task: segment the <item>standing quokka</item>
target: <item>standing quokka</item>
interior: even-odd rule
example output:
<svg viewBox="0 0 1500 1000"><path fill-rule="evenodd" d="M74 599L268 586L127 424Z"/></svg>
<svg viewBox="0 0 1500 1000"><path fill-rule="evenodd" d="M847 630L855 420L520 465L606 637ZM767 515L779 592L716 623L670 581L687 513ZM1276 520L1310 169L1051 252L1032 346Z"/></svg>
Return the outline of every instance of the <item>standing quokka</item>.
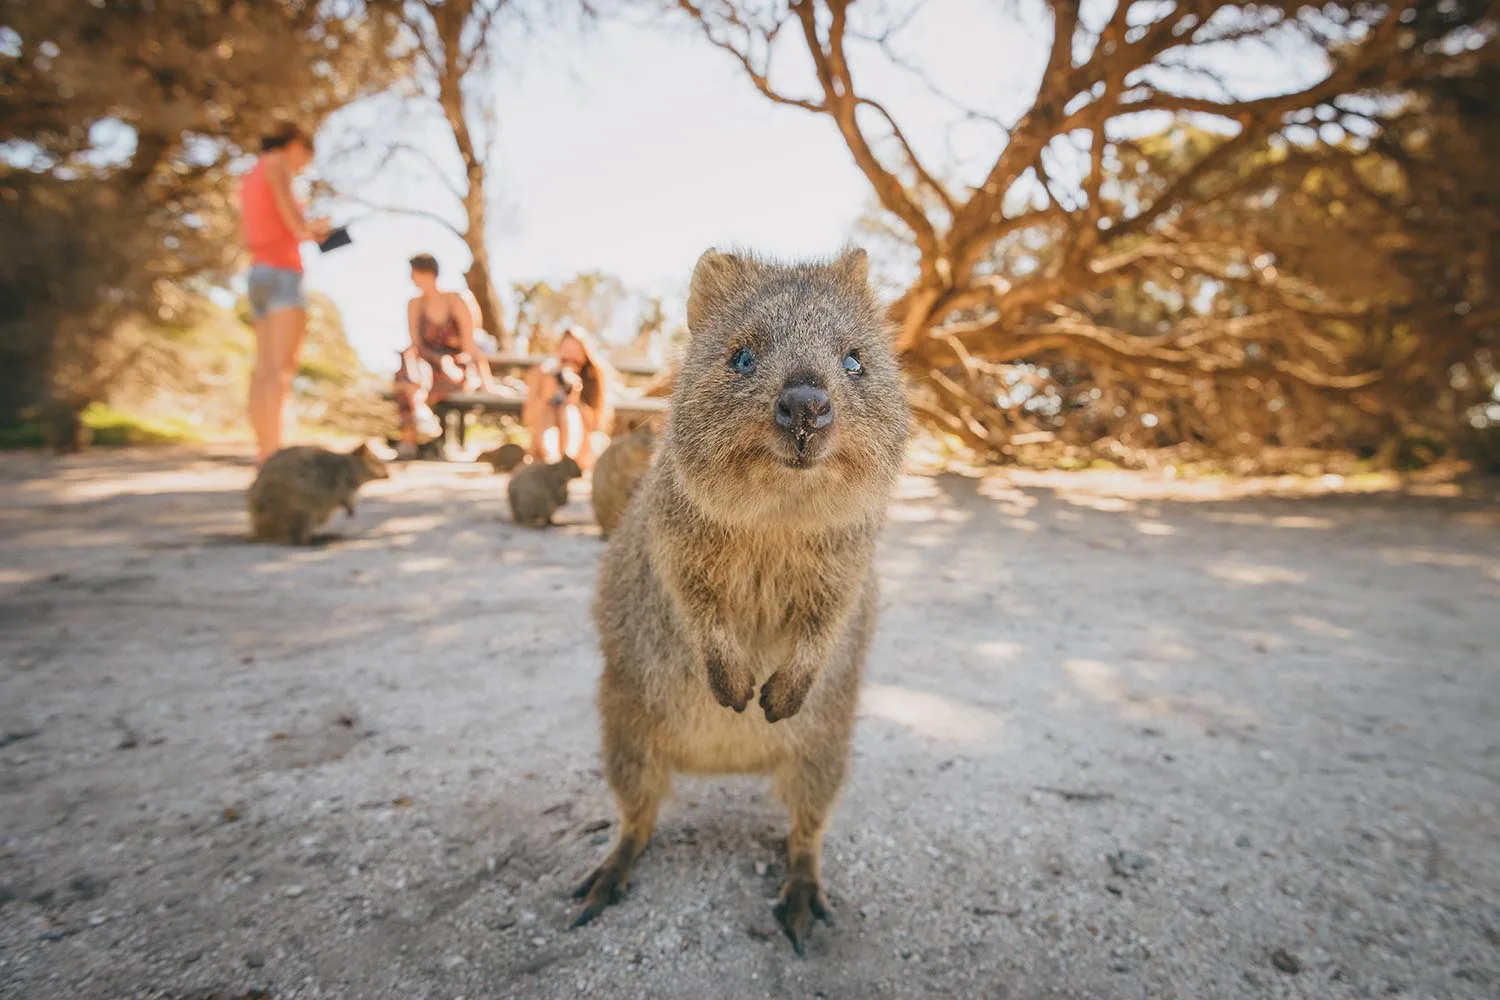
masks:
<svg viewBox="0 0 1500 1000"><path fill-rule="evenodd" d="M529 527L545 527L551 524L554 513L568 503L568 482L581 476L581 469L573 458L565 455L559 462L550 464L528 464L514 473L507 486L507 493L514 521Z"/></svg>
<svg viewBox="0 0 1500 1000"><path fill-rule="evenodd" d="M313 446L294 446L281 449L267 458L249 489L247 496L253 539L294 545L307 545L317 531L341 506L351 518L354 514L354 495L366 482L389 477L386 465L365 443L351 452L341 453Z"/></svg>
<svg viewBox="0 0 1500 1000"><path fill-rule="evenodd" d="M647 422L611 442L597 460L592 473L591 502L602 536L607 539L617 528L631 499L650 465L656 444L655 428Z"/></svg>
<svg viewBox="0 0 1500 1000"><path fill-rule="evenodd" d="M853 248L832 262L787 265L710 250L695 267L687 306L691 340L678 377L662 446L603 558L594 608L604 662L599 688L604 768L619 811L618 837L610 853L574 891L585 902L574 925L584 924L622 897L635 862L647 844L673 773L769 773L791 816L786 876L773 912L800 955L814 918L829 919L819 868L823 834L848 766L860 677L876 619L877 585L872 558L907 441L908 409L881 311L868 285L866 254Z"/></svg>

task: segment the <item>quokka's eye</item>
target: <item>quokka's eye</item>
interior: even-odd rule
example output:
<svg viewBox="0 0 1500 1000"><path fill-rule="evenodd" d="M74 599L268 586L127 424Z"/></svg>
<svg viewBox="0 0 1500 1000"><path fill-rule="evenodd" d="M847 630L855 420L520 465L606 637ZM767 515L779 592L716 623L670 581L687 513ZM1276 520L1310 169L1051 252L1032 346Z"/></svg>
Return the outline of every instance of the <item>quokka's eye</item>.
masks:
<svg viewBox="0 0 1500 1000"><path fill-rule="evenodd" d="M730 356L729 365L732 370L741 375L749 375L755 371L757 360L755 354L750 348L741 346Z"/></svg>
<svg viewBox="0 0 1500 1000"><path fill-rule="evenodd" d="M845 372L852 376L858 376L864 374L864 369L856 351L851 351L844 356L842 360L842 366Z"/></svg>

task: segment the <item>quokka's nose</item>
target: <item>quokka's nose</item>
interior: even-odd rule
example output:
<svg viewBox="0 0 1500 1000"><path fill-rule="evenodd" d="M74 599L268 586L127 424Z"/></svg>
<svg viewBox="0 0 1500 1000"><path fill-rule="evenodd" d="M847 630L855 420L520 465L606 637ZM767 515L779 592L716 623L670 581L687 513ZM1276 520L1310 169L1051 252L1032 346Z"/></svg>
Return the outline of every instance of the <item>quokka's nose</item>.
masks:
<svg viewBox="0 0 1500 1000"><path fill-rule="evenodd" d="M775 407L775 418L778 425L791 431L806 434L827 428L833 422L833 409L831 397L823 388L807 385L798 385L785 388L778 398Z"/></svg>

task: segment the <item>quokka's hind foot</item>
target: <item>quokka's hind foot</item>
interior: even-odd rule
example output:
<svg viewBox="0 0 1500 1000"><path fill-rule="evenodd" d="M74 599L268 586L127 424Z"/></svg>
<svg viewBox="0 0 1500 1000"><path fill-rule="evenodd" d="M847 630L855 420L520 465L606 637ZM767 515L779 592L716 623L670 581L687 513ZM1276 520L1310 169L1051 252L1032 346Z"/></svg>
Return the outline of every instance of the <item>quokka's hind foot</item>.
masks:
<svg viewBox="0 0 1500 1000"><path fill-rule="evenodd" d="M302 515L294 515L288 519L284 529L284 537L288 544L295 546L306 546L312 543L313 537L313 526L310 518Z"/></svg>
<svg viewBox="0 0 1500 1000"><path fill-rule="evenodd" d="M810 936L812 921L816 919L831 926L831 913L825 893L816 878L793 874L784 883L772 912L799 957L804 956L806 943Z"/></svg>
<svg viewBox="0 0 1500 1000"><path fill-rule="evenodd" d="M574 887L571 897L584 900L584 904L570 925L575 928L586 925L610 906L622 901L625 897L632 868L644 845L637 846L633 839L627 837L622 840L604 861Z"/></svg>

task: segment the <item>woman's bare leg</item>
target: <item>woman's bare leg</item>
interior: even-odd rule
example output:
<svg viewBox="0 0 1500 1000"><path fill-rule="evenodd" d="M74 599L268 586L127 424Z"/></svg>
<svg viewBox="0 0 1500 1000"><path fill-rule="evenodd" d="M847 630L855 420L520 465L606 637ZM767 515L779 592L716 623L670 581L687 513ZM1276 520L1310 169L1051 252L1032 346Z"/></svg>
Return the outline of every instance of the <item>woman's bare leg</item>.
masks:
<svg viewBox="0 0 1500 1000"><path fill-rule="evenodd" d="M417 445L417 432L415 417L418 407L427 405L427 391L425 387L399 378L395 384L401 418L401 440L413 446Z"/></svg>
<svg viewBox="0 0 1500 1000"><path fill-rule="evenodd" d="M299 355L306 336L308 314L305 308L287 308L287 330L283 346L283 354L280 360L279 399L278 414L281 421L283 440L287 434L289 427L295 420L295 409L289 406L292 396L293 382L297 372Z"/></svg>
<svg viewBox="0 0 1500 1000"><path fill-rule="evenodd" d="M556 409L548 402L557 389L557 379L534 368L526 376L527 391L522 411L522 422L528 432L530 454L534 461L548 463L557 461L559 453Z"/></svg>
<svg viewBox="0 0 1500 1000"><path fill-rule="evenodd" d="M568 405L559 410L556 417L558 457L554 461L559 460L563 454L572 457L582 465L588 445L588 439L581 412L576 405Z"/></svg>
<svg viewBox="0 0 1500 1000"><path fill-rule="evenodd" d="M291 387L291 375L295 373L295 356L306 327L306 311L299 308L283 308L271 313L255 324L257 347L256 364L252 373L248 403L249 415L257 445L257 465L282 447L283 431L283 409Z"/></svg>
<svg viewBox="0 0 1500 1000"><path fill-rule="evenodd" d="M596 457L594 435L597 428L597 419L592 407L579 407L577 410L579 419L578 430L579 443L574 456L582 471L589 471Z"/></svg>

